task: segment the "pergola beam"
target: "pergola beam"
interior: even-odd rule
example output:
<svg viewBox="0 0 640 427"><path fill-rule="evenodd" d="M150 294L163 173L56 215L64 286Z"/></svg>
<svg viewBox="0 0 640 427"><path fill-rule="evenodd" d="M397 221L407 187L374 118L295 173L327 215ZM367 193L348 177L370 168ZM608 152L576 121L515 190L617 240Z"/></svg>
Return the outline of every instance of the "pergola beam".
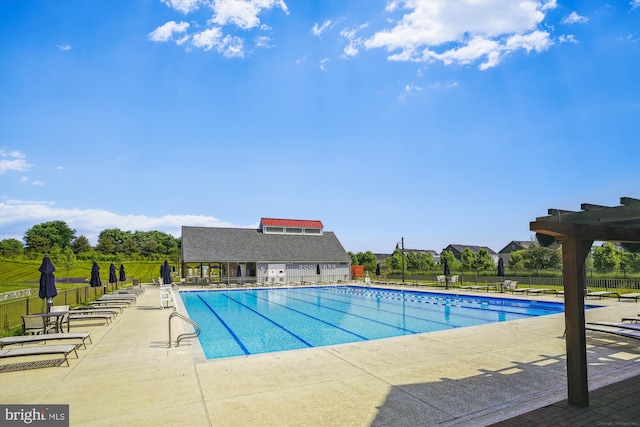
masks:
<svg viewBox="0 0 640 427"><path fill-rule="evenodd" d="M584 296L586 284L585 259L594 241L609 241L629 243L640 243L640 200L623 196L620 200L622 206L610 207L584 203L581 206L582 212L566 211L555 209L548 209L548 216L536 218L530 225L531 231L551 236L562 242L563 271L567 365L568 402L572 405L582 407L589 406L588 391L585 323Z"/></svg>

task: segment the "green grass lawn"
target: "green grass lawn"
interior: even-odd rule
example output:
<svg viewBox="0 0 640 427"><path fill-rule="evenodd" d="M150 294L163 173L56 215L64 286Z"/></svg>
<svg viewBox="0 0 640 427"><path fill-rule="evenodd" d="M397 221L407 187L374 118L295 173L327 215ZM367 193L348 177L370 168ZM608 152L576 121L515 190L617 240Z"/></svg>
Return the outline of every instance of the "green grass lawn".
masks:
<svg viewBox="0 0 640 427"><path fill-rule="evenodd" d="M39 268L42 260L37 261L0 261L0 293L32 288L38 289L40 275ZM76 279L84 278L86 282L79 284L83 286L89 283L93 263L89 261L77 261L74 267L68 272L59 266L55 269L56 285L58 289L67 289L77 287L79 283L65 283L65 278ZM133 277L143 282L151 281L151 278L158 277L161 261L123 261L128 282ZM109 276L109 270L110 262L99 262L101 280L107 283ZM119 262L116 266L119 275Z"/></svg>

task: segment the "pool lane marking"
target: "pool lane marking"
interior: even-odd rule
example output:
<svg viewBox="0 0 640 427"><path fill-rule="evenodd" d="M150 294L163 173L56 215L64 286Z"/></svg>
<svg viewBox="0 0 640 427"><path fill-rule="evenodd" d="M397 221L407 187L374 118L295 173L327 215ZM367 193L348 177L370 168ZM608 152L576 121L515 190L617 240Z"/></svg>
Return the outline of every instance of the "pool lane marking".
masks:
<svg viewBox="0 0 640 427"><path fill-rule="evenodd" d="M254 293L249 293L252 291L247 291L247 294L267 302L273 305L277 305L285 309L310 318L314 320L359 338L363 340L369 340L371 339L336 325L328 322L316 317L303 312L273 301L271 301L265 298L261 297ZM326 309L331 309L328 307L322 306ZM305 300L301 302L307 303ZM360 317L359 315L355 317ZM295 300L302 301L297 299ZM348 313L342 312L348 314Z"/></svg>
<svg viewBox="0 0 640 427"><path fill-rule="evenodd" d="M402 314L395 311L372 307L367 305L355 303L351 301L347 302L337 299L328 297L324 294L319 293L316 295L328 301L344 304L368 310L374 310L377 312L387 313L396 316L402 316L408 319L412 319L426 323L430 325L434 324L455 328L460 327L460 325L443 322L436 320L415 316L408 314ZM440 312L436 310L424 310L420 307L408 307L416 310L425 311L432 313L440 314ZM396 308L402 308L398 305L385 302L380 303L386 306L390 306ZM399 328L393 325L382 323L385 325L396 327L396 328L413 333L421 333L409 330L405 328ZM291 298L308 304L315 304L312 302L306 301L303 299ZM343 311L323 305L322 307L330 310ZM477 317L466 316L457 314L458 317L470 317L477 321ZM303 292L290 290L290 292L305 295L307 295ZM367 317L362 317L373 322L383 323ZM346 313L350 315L359 316L351 313ZM358 296L356 293L354 296Z"/></svg>
<svg viewBox="0 0 640 427"><path fill-rule="evenodd" d="M254 313L276 326L292 336L297 339L304 344L309 347L314 347L314 346L293 332L289 330L283 326L269 318L265 316L248 306L238 301L226 294L226 292L223 292L222 295Z"/></svg>
<svg viewBox="0 0 640 427"><path fill-rule="evenodd" d="M456 295L451 297L418 297L418 300L423 299L422 303L440 306L448 306L502 314L510 314L518 316L531 317L535 317L545 315L562 313L562 311L538 309L530 304L524 304L518 305L518 303L524 303L524 301L492 298L499 302L508 301L512 301L516 304L493 304L493 306L497 306L501 308L494 308L490 302L488 307L477 306L485 303L484 300L460 295ZM329 291L339 294L343 294L350 293L355 295L376 297L383 298L390 300L401 300L387 295L394 294L389 292L380 292L364 291L353 288L346 288L339 291L332 289ZM473 319L483 319L470 315L463 315L458 313L457 316ZM543 311L542 313L524 312L516 310L519 308L526 310L534 310L537 312ZM450 305L445 303L450 301ZM552 304L561 304L559 303L549 303ZM441 301L446 304L440 304ZM549 308L555 307L550 305ZM415 297L415 293L411 293ZM414 301L419 303L420 301Z"/></svg>
<svg viewBox="0 0 640 427"><path fill-rule="evenodd" d="M212 312L233 338L242 350L246 356L252 354L245 346L240 339L227 324L207 302L203 299L201 295L197 295L198 297L207 308Z"/></svg>
<svg viewBox="0 0 640 427"><path fill-rule="evenodd" d="M321 306L325 309L338 312L346 315L356 317L368 321L380 324L391 328L400 330L412 334L416 334L421 332L395 326L384 322L378 321L369 317L362 316L333 308L326 306ZM353 335L362 337L365 340L370 340L370 338L363 337L358 334L354 332L349 331L338 326L330 323L323 320L286 306L269 300L265 298L260 297L256 295L256 298L259 298L272 304L278 305L287 309L312 318L335 328L340 329ZM297 298L291 298L295 300L301 302L305 304L313 305L313 303Z"/></svg>

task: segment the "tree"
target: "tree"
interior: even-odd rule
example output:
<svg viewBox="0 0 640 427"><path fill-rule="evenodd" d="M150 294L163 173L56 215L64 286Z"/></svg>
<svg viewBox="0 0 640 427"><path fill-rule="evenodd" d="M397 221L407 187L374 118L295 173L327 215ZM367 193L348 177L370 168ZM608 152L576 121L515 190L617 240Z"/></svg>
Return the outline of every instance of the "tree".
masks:
<svg viewBox="0 0 640 427"><path fill-rule="evenodd" d="M460 258L460 262L463 269L464 270L473 270L474 268L475 258L474 254L471 250L471 249L467 247L462 252Z"/></svg>
<svg viewBox="0 0 640 427"><path fill-rule="evenodd" d="M61 250L55 246L55 252L53 249L50 255L55 264L62 268L66 270L67 283L69 283L69 273L71 269L72 269L76 262L76 258L73 251L69 246Z"/></svg>
<svg viewBox="0 0 640 427"><path fill-rule="evenodd" d="M391 256L384 260L386 267L393 270L401 270L404 263L406 269L406 260L403 261L402 251L398 248L396 248Z"/></svg>
<svg viewBox="0 0 640 427"><path fill-rule="evenodd" d="M42 252L46 252L56 245L61 248L69 247L75 236L75 230L70 228L64 221L52 221L35 225L25 233L24 240L28 249L33 251Z"/></svg>
<svg viewBox="0 0 640 427"><path fill-rule="evenodd" d="M449 266L449 267L451 271L456 270L460 270L460 261L459 263L452 252L448 250L446 250L441 253L440 261L440 265L444 267L444 260L447 259Z"/></svg>
<svg viewBox="0 0 640 427"><path fill-rule="evenodd" d="M127 238L131 237L131 232L126 232L121 230L117 228L111 229L106 229L100 232L98 238L98 242L96 249L100 252L104 254L115 254L122 251L122 246L124 242Z"/></svg>
<svg viewBox="0 0 640 427"><path fill-rule="evenodd" d="M430 253L424 252L413 252L413 251L406 254L407 265L407 269L411 271L429 271L435 269L435 263Z"/></svg>
<svg viewBox="0 0 640 427"><path fill-rule="evenodd" d="M71 247L74 253L77 254L89 252L93 249L89 241L86 236L81 235L75 238L71 244Z"/></svg>
<svg viewBox="0 0 640 427"><path fill-rule="evenodd" d="M375 271L377 263L377 257L371 251L363 252L358 253L358 257L359 265L363 265L366 270L371 271Z"/></svg>
<svg viewBox="0 0 640 427"><path fill-rule="evenodd" d="M20 241L16 239L11 238L9 239L5 239L0 241L0 255L6 257L15 257L23 254L24 250L24 246Z"/></svg>
<svg viewBox="0 0 640 427"><path fill-rule="evenodd" d="M533 242L524 250L525 254L525 263L524 261L525 268L535 270L537 271L541 269L553 269L561 267L561 261L562 257L560 248L553 250L543 247L538 242Z"/></svg>
<svg viewBox="0 0 640 427"><path fill-rule="evenodd" d="M526 261L526 250L519 250L517 251L511 252L509 260L509 267L515 270L521 270L525 269Z"/></svg>
<svg viewBox="0 0 640 427"><path fill-rule="evenodd" d="M136 242L133 238L134 237L129 237L123 242L122 247L122 253L129 257L138 252L139 248Z"/></svg>
<svg viewBox="0 0 640 427"><path fill-rule="evenodd" d="M475 254L472 267L477 272L491 269L495 266L492 258L489 254L487 248L480 248L479 253Z"/></svg>
<svg viewBox="0 0 640 427"><path fill-rule="evenodd" d="M619 268L621 259L620 253L611 242L606 242L600 247L593 248L593 260L594 268L599 272L613 272Z"/></svg>

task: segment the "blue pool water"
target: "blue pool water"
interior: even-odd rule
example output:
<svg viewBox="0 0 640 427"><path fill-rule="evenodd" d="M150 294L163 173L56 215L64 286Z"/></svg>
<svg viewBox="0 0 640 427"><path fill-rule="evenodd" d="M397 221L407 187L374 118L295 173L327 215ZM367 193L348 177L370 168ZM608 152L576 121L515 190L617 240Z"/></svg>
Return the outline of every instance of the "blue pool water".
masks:
<svg viewBox="0 0 640 427"><path fill-rule="evenodd" d="M408 291L341 286L336 287L288 288L180 292L181 296L190 318L199 324L202 330L199 340L207 358L211 359L363 341L525 318L564 312L562 303Z"/></svg>

